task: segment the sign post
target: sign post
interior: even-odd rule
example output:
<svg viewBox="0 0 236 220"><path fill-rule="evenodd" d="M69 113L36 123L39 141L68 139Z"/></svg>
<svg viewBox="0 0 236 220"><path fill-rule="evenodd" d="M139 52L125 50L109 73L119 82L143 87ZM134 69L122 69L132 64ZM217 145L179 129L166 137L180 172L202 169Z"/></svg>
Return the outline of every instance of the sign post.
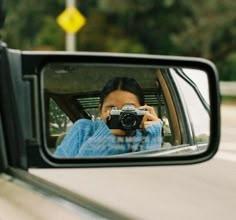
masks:
<svg viewBox="0 0 236 220"><path fill-rule="evenodd" d="M66 4L66 8L57 18L57 23L65 30L66 34L66 43L65 41L67 51L76 51L76 32L77 32L85 25L86 21L85 17L76 9L75 4L75 0L67 0Z"/></svg>

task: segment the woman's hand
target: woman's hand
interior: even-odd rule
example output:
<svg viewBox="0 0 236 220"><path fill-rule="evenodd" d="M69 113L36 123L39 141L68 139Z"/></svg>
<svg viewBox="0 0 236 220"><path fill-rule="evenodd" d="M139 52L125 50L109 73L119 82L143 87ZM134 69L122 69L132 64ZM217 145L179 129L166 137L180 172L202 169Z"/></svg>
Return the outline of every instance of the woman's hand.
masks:
<svg viewBox="0 0 236 220"><path fill-rule="evenodd" d="M153 107L146 105L139 107L139 109L144 109L148 111L149 112L144 115L141 123L140 126L141 129L145 129L148 126L154 123L161 121L161 119L159 119ZM124 136L128 133L126 131L119 129L110 129L112 134L116 136ZM108 109L101 119L106 123L107 123L107 118L110 114L111 109Z"/></svg>
<svg viewBox="0 0 236 220"><path fill-rule="evenodd" d="M141 129L145 129L148 126L154 123L161 121L160 117L159 119L153 107L146 105L139 107L139 109L144 109L148 111L149 112L144 115L141 123L140 126Z"/></svg>

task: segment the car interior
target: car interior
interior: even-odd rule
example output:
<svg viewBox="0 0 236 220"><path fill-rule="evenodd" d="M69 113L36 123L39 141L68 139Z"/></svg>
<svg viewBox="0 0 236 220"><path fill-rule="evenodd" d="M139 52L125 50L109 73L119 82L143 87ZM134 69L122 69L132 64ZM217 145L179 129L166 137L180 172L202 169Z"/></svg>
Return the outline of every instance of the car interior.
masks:
<svg viewBox="0 0 236 220"><path fill-rule="evenodd" d="M63 139L67 131L77 119L85 118L93 120L99 117L99 103L100 91L107 80L118 73L114 73L108 72L110 68L106 67L103 75L98 72L91 74L93 79L86 86L79 83L84 81L84 73L80 71L80 74L72 73L78 67L74 67L75 69L63 73L61 65L59 72L58 67L48 66L43 71L43 80L44 94L43 98L45 117L45 129L47 140L47 145L51 152L53 152ZM165 69L151 69L149 73L143 74L128 70L124 71L123 75L136 78L144 91L145 99L145 103L155 108L159 118L163 121L163 139L162 148L178 145L182 143L180 124L170 90L165 78ZM57 79L57 83L55 83L55 77ZM53 84L49 81L54 80ZM99 81L95 80L99 77Z"/></svg>

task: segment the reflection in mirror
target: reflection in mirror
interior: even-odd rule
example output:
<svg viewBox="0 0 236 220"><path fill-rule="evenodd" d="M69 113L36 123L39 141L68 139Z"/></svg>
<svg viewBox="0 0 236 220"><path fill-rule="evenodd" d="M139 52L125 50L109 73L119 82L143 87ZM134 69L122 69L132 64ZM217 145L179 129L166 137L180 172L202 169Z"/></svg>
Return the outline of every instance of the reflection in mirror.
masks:
<svg viewBox="0 0 236 220"><path fill-rule="evenodd" d="M209 90L207 74L201 70L177 67L171 68L165 68L156 66L97 64L65 63L50 63L42 69L42 79L45 126L45 138L48 151L56 157L64 158L116 156L167 156L193 154L198 154L206 150L209 142L210 128L210 121Z"/></svg>

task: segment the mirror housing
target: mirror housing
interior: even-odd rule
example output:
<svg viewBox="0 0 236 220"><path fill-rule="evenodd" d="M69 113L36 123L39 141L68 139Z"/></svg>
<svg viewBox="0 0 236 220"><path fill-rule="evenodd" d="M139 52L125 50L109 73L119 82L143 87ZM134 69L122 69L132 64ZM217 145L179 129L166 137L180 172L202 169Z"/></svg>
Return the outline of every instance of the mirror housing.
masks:
<svg viewBox="0 0 236 220"><path fill-rule="evenodd" d="M13 89L9 92L12 98L6 97L6 92L2 97L3 102L14 103L14 107L16 112L16 121L7 132L15 128L15 135L19 134L18 141L13 148L12 144L8 145L13 158L21 158L21 160L13 159L9 162L14 166L23 167L26 169L30 167L102 167L125 166L143 166L166 165L178 165L198 163L211 159L217 151L219 145L220 135L220 96L218 78L218 74L215 65L210 61L200 58L169 56L133 54L107 53L79 52L70 53L66 52L34 52L13 50L3 47L8 64L9 71L1 74L1 84L3 84L4 74L9 74L10 78L8 82ZM107 66L120 67L124 66L149 67L157 66L163 69L168 68L180 68L200 70L205 72L208 80L209 94L209 103L210 107L209 112L210 117L209 126L209 137L207 149L197 154L182 154L178 155L174 154L169 157L164 150L157 156L148 156L144 154L140 154L137 156L119 156L83 158L58 158L49 152L46 137L45 112L43 72L48 65L53 64L62 65L66 64L68 69L72 63L81 64L103 66ZM3 116L7 118L10 105L7 108L3 107Z"/></svg>

